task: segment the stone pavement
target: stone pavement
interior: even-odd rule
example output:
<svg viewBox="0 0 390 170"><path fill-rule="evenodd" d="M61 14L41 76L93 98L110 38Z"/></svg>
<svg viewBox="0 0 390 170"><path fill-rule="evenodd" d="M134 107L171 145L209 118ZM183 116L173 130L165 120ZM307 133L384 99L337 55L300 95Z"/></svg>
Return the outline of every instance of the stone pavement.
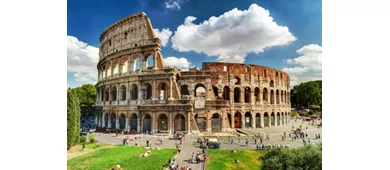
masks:
<svg viewBox="0 0 390 170"><path fill-rule="evenodd" d="M196 145L196 140L195 142L191 140L184 140L183 144L181 146L182 149L180 154L177 155L176 160L177 158L176 164L180 166L178 167L184 167L188 166L192 168L190 169L197 170L201 170L204 165L204 162L201 161L199 164L196 164L196 162L192 163L191 160L191 156L193 152L196 156L196 154L199 150L200 154L202 151L199 147L199 145Z"/></svg>

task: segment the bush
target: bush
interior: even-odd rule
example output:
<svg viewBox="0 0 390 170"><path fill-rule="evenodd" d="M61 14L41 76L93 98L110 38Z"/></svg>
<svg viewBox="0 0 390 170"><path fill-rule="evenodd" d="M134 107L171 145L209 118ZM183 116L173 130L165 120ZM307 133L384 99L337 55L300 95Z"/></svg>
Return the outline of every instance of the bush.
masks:
<svg viewBox="0 0 390 170"><path fill-rule="evenodd" d="M94 134L90 134L89 137L89 142L91 143L95 143L96 141L96 134L92 133Z"/></svg>
<svg viewBox="0 0 390 170"><path fill-rule="evenodd" d="M80 136L80 143L85 143L87 140L86 136Z"/></svg>
<svg viewBox="0 0 390 170"><path fill-rule="evenodd" d="M314 112L313 111L309 111L308 114L309 115L313 115Z"/></svg>
<svg viewBox="0 0 390 170"><path fill-rule="evenodd" d="M292 112L291 115L293 116L297 116L298 115L297 112Z"/></svg>

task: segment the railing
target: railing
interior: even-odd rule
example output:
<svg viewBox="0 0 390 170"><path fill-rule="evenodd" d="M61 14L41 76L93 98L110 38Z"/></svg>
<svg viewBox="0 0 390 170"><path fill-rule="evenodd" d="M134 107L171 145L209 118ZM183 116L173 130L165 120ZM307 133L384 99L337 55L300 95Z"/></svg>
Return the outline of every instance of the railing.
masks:
<svg viewBox="0 0 390 170"><path fill-rule="evenodd" d="M145 100L144 99L143 104L193 104L193 100L190 100L180 99L178 100Z"/></svg>
<svg viewBox="0 0 390 170"><path fill-rule="evenodd" d="M229 100L206 100L206 106L212 106L225 107L229 107L230 105Z"/></svg>

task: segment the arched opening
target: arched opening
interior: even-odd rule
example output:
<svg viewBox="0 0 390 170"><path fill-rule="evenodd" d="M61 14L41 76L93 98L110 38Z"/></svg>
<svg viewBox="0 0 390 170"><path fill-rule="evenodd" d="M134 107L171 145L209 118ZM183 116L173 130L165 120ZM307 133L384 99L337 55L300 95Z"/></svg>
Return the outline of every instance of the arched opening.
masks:
<svg viewBox="0 0 390 170"><path fill-rule="evenodd" d="M108 118L109 114L107 113L104 114L104 118L103 122L104 120L104 126L105 124L104 128L108 128L109 116Z"/></svg>
<svg viewBox="0 0 390 170"><path fill-rule="evenodd" d="M107 77L110 77L111 75L111 63L108 63L107 66L106 73Z"/></svg>
<svg viewBox="0 0 390 170"><path fill-rule="evenodd" d="M276 90L276 104L280 104L280 99L279 101L280 98L279 94L279 90Z"/></svg>
<svg viewBox="0 0 390 170"><path fill-rule="evenodd" d="M113 86L111 92L112 95L111 98L112 96L111 101L116 101L117 97L117 90L116 86Z"/></svg>
<svg viewBox="0 0 390 170"><path fill-rule="evenodd" d="M227 86L225 86L223 90L223 99L226 100L230 100L230 88Z"/></svg>
<svg viewBox="0 0 390 170"><path fill-rule="evenodd" d="M274 92L272 89L270 93L271 99L270 104L275 104L275 97Z"/></svg>
<svg viewBox="0 0 390 170"><path fill-rule="evenodd" d="M275 126L275 114L273 111L271 114L271 126Z"/></svg>
<svg viewBox="0 0 390 170"><path fill-rule="evenodd" d="M166 114L160 114L158 120L158 128L159 132L164 132L168 131L168 118Z"/></svg>
<svg viewBox="0 0 390 170"><path fill-rule="evenodd" d="M285 90L285 96L284 94L285 99L285 103L288 104L289 103L287 99L287 92Z"/></svg>
<svg viewBox="0 0 390 170"><path fill-rule="evenodd" d="M146 88L144 92L144 100L150 100L152 97L152 86L148 83L145 84Z"/></svg>
<svg viewBox="0 0 390 170"><path fill-rule="evenodd" d="M137 85L133 84L132 83L130 90L130 99L133 100L138 100L138 89Z"/></svg>
<svg viewBox="0 0 390 170"><path fill-rule="evenodd" d="M268 102L268 91L265 87L263 90L263 101Z"/></svg>
<svg viewBox="0 0 390 170"><path fill-rule="evenodd" d="M125 115L122 113L121 113L119 117L119 129L125 129L126 119Z"/></svg>
<svg viewBox="0 0 390 170"><path fill-rule="evenodd" d="M206 119L205 114L196 114L194 118L196 123L197 123L197 124L199 131L203 132L206 131ZM202 116L199 116L200 115Z"/></svg>
<svg viewBox="0 0 390 170"><path fill-rule="evenodd" d="M109 88L107 87L105 91L105 101L109 101Z"/></svg>
<svg viewBox="0 0 390 170"><path fill-rule="evenodd" d="M112 113L111 116L111 121L110 119L111 123L111 127L109 128L114 129L116 129L116 117L115 113Z"/></svg>
<svg viewBox="0 0 390 170"><path fill-rule="evenodd" d="M250 72L250 67L249 66L245 66L245 72L248 73Z"/></svg>
<svg viewBox="0 0 390 170"><path fill-rule="evenodd" d="M281 113L277 112L277 125L280 126L281 125L280 114Z"/></svg>
<svg viewBox="0 0 390 170"><path fill-rule="evenodd" d="M264 114L264 127L270 127L269 124L269 115L266 111Z"/></svg>
<svg viewBox="0 0 390 170"><path fill-rule="evenodd" d="M239 103L240 101L241 91L239 87L236 87L234 90L234 101L235 103Z"/></svg>
<svg viewBox="0 0 390 170"><path fill-rule="evenodd" d="M238 81L234 84L236 85L240 85L241 84L241 80L238 76L234 78Z"/></svg>
<svg viewBox="0 0 390 170"><path fill-rule="evenodd" d="M217 87L213 85L212 87L216 100L218 97L218 88Z"/></svg>
<svg viewBox="0 0 390 170"><path fill-rule="evenodd" d="M212 131L217 131L217 132L221 131L221 118L218 113L214 113L212 116L211 120L212 119L211 125L212 123Z"/></svg>
<svg viewBox="0 0 390 170"><path fill-rule="evenodd" d="M138 121L138 116L134 113L133 113L130 118L130 130L132 130L137 131Z"/></svg>
<svg viewBox="0 0 390 170"><path fill-rule="evenodd" d="M135 72L139 70L140 68L140 60L138 56L133 56L133 68L132 66L133 70L131 71Z"/></svg>
<svg viewBox="0 0 390 170"><path fill-rule="evenodd" d="M263 77L267 77L267 72L264 68L263 73Z"/></svg>
<svg viewBox="0 0 390 170"><path fill-rule="evenodd" d="M206 96L206 87L202 84L197 84L195 87L195 92L194 96L197 97L201 97L205 98Z"/></svg>
<svg viewBox="0 0 390 170"><path fill-rule="evenodd" d="M189 93L188 86L186 85L181 85L181 95L191 95Z"/></svg>
<svg viewBox="0 0 390 170"><path fill-rule="evenodd" d="M114 68L113 71L113 75L117 75L119 72L119 67L118 60L114 60L113 67Z"/></svg>
<svg viewBox="0 0 390 170"><path fill-rule="evenodd" d="M241 124L241 113L237 112L236 112L234 116L234 124L235 128L241 128L242 127Z"/></svg>
<svg viewBox="0 0 390 170"><path fill-rule="evenodd" d="M151 55L147 57L147 61L146 64L147 62L146 68L149 69L153 69L154 65L154 57Z"/></svg>
<svg viewBox="0 0 390 170"><path fill-rule="evenodd" d="M227 66L223 66L223 71L227 71Z"/></svg>
<svg viewBox="0 0 390 170"><path fill-rule="evenodd" d="M227 116L229 124L229 127L233 128L232 125L232 116L229 112L227 115Z"/></svg>
<svg viewBox="0 0 390 170"><path fill-rule="evenodd" d="M120 97L121 95L120 100L122 101L126 100L126 88L123 84L120 88Z"/></svg>
<svg viewBox="0 0 390 170"><path fill-rule="evenodd" d="M270 82L270 87L274 87L274 81L272 79Z"/></svg>
<svg viewBox="0 0 390 170"><path fill-rule="evenodd" d="M256 128L260 128L261 121L261 117L260 113L257 113L256 116L256 120L255 124Z"/></svg>
<svg viewBox="0 0 390 170"><path fill-rule="evenodd" d="M250 103L251 101L251 91L250 87L245 87L245 103Z"/></svg>
<svg viewBox="0 0 390 170"><path fill-rule="evenodd" d="M185 122L186 124L185 120L185 116L182 114L178 114L175 116L174 123L174 130L177 131L185 131L185 124L186 126Z"/></svg>
<svg viewBox="0 0 390 170"><path fill-rule="evenodd" d="M159 97L160 95L160 100L164 100L168 98L168 92L166 83L161 83L158 88L159 90L159 94L160 92Z"/></svg>
<svg viewBox="0 0 390 170"><path fill-rule="evenodd" d="M252 117L250 112L246 112L245 115L245 127L247 128L251 127L252 123Z"/></svg>
<svg viewBox="0 0 390 170"><path fill-rule="evenodd" d="M121 63L121 73L123 74L128 72L128 61L127 57L123 57Z"/></svg>
<svg viewBox="0 0 390 170"><path fill-rule="evenodd" d="M284 93L285 92L281 91L281 103L284 103Z"/></svg>
<svg viewBox="0 0 390 170"><path fill-rule="evenodd" d="M103 66L102 72L103 76L102 74L103 78L105 78L107 77L107 71L106 66Z"/></svg>
<svg viewBox="0 0 390 170"><path fill-rule="evenodd" d="M255 89L255 94L254 92L255 97L255 101L258 102L260 102L260 90L257 86Z"/></svg>
<svg viewBox="0 0 390 170"><path fill-rule="evenodd" d="M284 125L285 123L285 116L283 112L281 114L281 124Z"/></svg>
<svg viewBox="0 0 390 170"><path fill-rule="evenodd" d="M143 132L146 133L146 132L150 133L151 129L151 116L148 114L147 113L144 117L143 122Z"/></svg>

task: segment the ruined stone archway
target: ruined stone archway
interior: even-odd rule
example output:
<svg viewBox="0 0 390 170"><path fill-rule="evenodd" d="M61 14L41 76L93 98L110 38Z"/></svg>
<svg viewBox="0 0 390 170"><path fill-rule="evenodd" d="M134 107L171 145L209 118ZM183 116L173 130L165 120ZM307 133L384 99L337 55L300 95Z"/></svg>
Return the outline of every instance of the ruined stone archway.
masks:
<svg viewBox="0 0 390 170"><path fill-rule="evenodd" d="M242 126L241 117L242 117L240 112L236 112L234 115L234 125L235 127L233 128L242 128Z"/></svg>
<svg viewBox="0 0 390 170"><path fill-rule="evenodd" d="M275 97L274 92L272 89L270 92L271 97L270 95L270 100L271 98L270 103L271 104L275 104Z"/></svg>
<svg viewBox="0 0 390 170"><path fill-rule="evenodd" d="M120 88L120 100L122 101L126 100L126 86L122 85Z"/></svg>
<svg viewBox="0 0 390 170"><path fill-rule="evenodd" d="M245 103L251 103L251 88L249 87L245 87L244 91Z"/></svg>
<svg viewBox="0 0 390 170"><path fill-rule="evenodd" d="M123 129L121 130L125 129L126 122L126 118L124 114L122 112L119 117L119 129Z"/></svg>
<svg viewBox="0 0 390 170"><path fill-rule="evenodd" d="M256 120L255 124L256 128L260 128L261 122L261 115L262 114L258 113L256 115Z"/></svg>
<svg viewBox="0 0 390 170"><path fill-rule="evenodd" d="M268 113L266 111L264 114L264 127L270 127L270 117Z"/></svg>
<svg viewBox="0 0 390 170"><path fill-rule="evenodd" d="M277 112L277 126L280 126L281 125L280 114L281 113Z"/></svg>
<svg viewBox="0 0 390 170"><path fill-rule="evenodd" d="M213 85L212 87L216 100L218 97L218 88L217 87Z"/></svg>
<svg viewBox="0 0 390 170"><path fill-rule="evenodd" d="M211 120L212 130L214 132L220 132L221 130L221 125L222 125L221 121L221 117L218 113L214 113L212 116Z"/></svg>
<svg viewBox="0 0 390 170"><path fill-rule="evenodd" d="M267 104L269 102L268 97L268 92L267 88L264 88L263 91L263 102L264 100Z"/></svg>
<svg viewBox="0 0 390 170"><path fill-rule="evenodd" d="M138 100L138 89L137 85L133 84L132 83L130 90L130 100Z"/></svg>
<svg viewBox="0 0 390 170"><path fill-rule="evenodd" d="M194 94L195 92L194 96L197 97L201 97L206 98L207 94L206 87L202 84L198 83L200 84L196 84Z"/></svg>
<svg viewBox="0 0 390 170"><path fill-rule="evenodd" d="M143 133L150 133L151 131L151 125L152 119L150 115L151 114L145 114L143 120L143 125L142 123L143 129Z"/></svg>
<svg viewBox="0 0 390 170"><path fill-rule="evenodd" d="M166 83L160 83L158 87L159 91L158 90L159 94L160 100L166 100L168 97L168 92L167 87L168 87Z"/></svg>
<svg viewBox="0 0 390 170"><path fill-rule="evenodd" d="M257 87L256 86L254 94L255 98L256 103L257 102L260 102L260 89Z"/></svg>
<svg viewBox="0 0 390 170"><path fill-rule="evenodd" d="M177 114L174 119L174 131L183 131L187 130L184 128L186 127L185 116L182 114Z"/></svg>
<svg viewBox="0 0 390 170"><path fill-rule="evenodd" d="M252 120L253 122L252 117L252 116L250 112L246 112L245 115L245 121L244 119L245 123L245 128L250 128L252 124Z"/></svg>
<svg viewBox="0 0 390 170"><path fill-rule="evenodd" d="M168 118L166 114L160 114L158 118L158 131L161 132L167 132L168 130Z"/></svg>
<svg viewBox="0 0 390 170"><path fill-rule="evenodd" d="M110 118L111 126L110 128L112 129L116 129L117 128L116 125L116 118L117 118L115 113L111 113L111 118L110 116L111 120Z"/></svg>
<svg viewBox="0 0 390 170"><path fill-rule="evenodd" d="M110 128L108 127L109 117L109 113L104 113L104 121L103 119L104 123L104 128Z"/></svg>
<svg viewBox="0 0 390 170"><path fill-rule="evenodd" d="M281 124L284 125L285 123L285 116L283 111L281 114Z"/></svg>
<svg viewBox="0 0 390 170"><path fill-rule="evenodd" d="M130 118L130 130L132 130L137 131L138 122L138 118L137 114L133 113Z"/></svg>
<svg viewBox="0 0 390 170"><path fill-rule="evenodd" d="M271 126L275 126L275 121L276 121L275 117L275 113L273 111L271 114Z"/></svg>
<svg viewBox="0 0 390 170"><path fill-rule="evenodd" d="M204 117L204 114L195 114L195 117L194 118L200 132L202 132L206 131L206 117Z"/></svg>
<svg viewBox="0 0 390 170"><path fill-rule="evenodd" d="M230 100L230 88L227 86L225 86L223 90L223 99L226 100Z"/></svg>
<svg viewBox="0 0 390 170"><path fill-rule="evenodd" d="M181 95L190 95L188 88L188 86L186 85L181 85L181 90L180 88L181 92Z"/></svg>
<svg viewBox="0 0 390 170"><path fill-rule="evenodd" d="M239 103L240 101L241 95L241 91L239 87L235 87L237 88L234 88L234 101L235 103Z"/></svg>

